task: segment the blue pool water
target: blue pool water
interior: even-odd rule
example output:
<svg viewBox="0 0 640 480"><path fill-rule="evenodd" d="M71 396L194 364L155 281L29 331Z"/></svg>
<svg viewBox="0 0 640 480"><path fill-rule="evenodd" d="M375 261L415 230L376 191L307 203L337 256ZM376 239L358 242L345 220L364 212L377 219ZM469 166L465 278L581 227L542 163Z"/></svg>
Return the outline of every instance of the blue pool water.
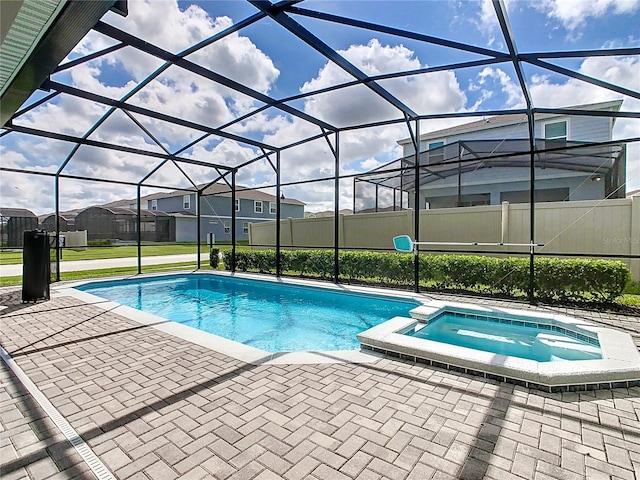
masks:
<svg viewBox="0 0 640 480"><path fill-rule="evenodd" d="M316 288L294 286L285 284L210 275L180 275L91 283L76 288L106 299L257 348L271 352L346 350L359 348L356 334L396 316L408 316L411 309L417 306L418 302L396 300L389 297L351 294Z"/></svg>
<svg viewBox="0 0 640 480"><path fill-rule="evenodd" d="M547 325L518 321L509 323L488 317L469 318L463 314L445 311L425 326L414 331L408 332L407 335L498 354L523 358L541 362L575 360L602 359L601 351L598 342L581 340L577 335L551 328Z"/></svg>

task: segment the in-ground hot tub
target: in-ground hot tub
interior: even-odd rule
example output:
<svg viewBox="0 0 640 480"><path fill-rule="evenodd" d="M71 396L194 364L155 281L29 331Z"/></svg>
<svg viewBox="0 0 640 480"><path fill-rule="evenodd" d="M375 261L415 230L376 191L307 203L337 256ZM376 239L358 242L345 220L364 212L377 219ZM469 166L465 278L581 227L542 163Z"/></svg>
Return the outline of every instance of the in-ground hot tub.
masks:
<svg viewBox="0 0 640 480"><path fill-rule="evenodd" d="M395 317L358 335L362 348L400 358L548 391L576 391L606 388L640 386L640 356L631 336L623 332L599 326L568 316L450 302L432 301L410 311L411 318Z"/></svg>

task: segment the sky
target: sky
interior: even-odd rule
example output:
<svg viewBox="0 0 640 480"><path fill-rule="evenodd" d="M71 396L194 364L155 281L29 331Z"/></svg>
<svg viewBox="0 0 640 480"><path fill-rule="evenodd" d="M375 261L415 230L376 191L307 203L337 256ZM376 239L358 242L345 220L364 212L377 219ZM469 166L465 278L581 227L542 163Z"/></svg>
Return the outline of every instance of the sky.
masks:
<svg viewBox="0 0 640 480"><path fill-rule="evenodd" d="M145 85L146 78L163 64L160 60L128 47L53 75L52 80L208 126L220 127L264 105L260 101L172 65ZM188 55L187 59L271 98L282 99L353 80L346 72L269 19L264 19ZM543 0L535 2L507 1L510 24L518 49L521 53L640 46L640 0ZM506 48L491 1L307 1L296 6L444 38L504 52ZM201 136L197 131L135 114L130 117L119 110L109 115L106 106L62 94L14 121L18 125L76 135L154 151L175 152ZM524 100L513 68L507 62L492 65L383 80L378 83L419 114L523 108ZM253 6L240 0L187 2L130 0L127 18L109 12L102 20L176 54L257 12ZM480 55L296 15L294 19L369 76L481 59ZM398 118L397 110L363 85L287 102L289 106L339 127ZM623 111L640 111L639 100L536 67L526 66L524 71L535 107L562 107L624 98ZM340 174L366 172L399 157L403 151L397 142L410 134L402 124L345 132L340 135ZM81 146L64 168L65 174L134 182L141 180L159 163L157 159ZM55 172L70 154L73 144L13 133L0 138L0 161L5 167ZM317 126L272 106L224 129L279 148L320 132ZM54 183L50 177L3 173L0 185L1 206L27 208L38 214L54 211ZM281 152L281 182L333 177L335 165L328 142L322 139ZM554 61L561 66L636 91L640 90L640 57L582 57ZM60 180L61 211L135 197L136 187L68 179ZM180 154L184 157L225 166L237 166L261 154L259 148L220 137L208 137ZM169 162L149 177L146 184L180 188L216 180L216 169L181 164L180 169ZM283 187L286 196L304 201L309 212L333 209L333 179L317 183ZM253 186L274 185L276 176L268 160L261 160L239 170L238 184ZM66 60L78 58L116 43L93 30L76 47ZM628 148L627 191L640 189L640 145ZM613 138L620 139L640 136L640 119L617 119ZM352 179L340 181L340 209L352 206ZM461 120L422 121L421 133L442 129ZM35 92L27 104L43 97L47 92ZM94 132L89 131L102 116L105 120ZM157 190L143 187L143 195ZM133 95L131 90L144 85Z"/></svg>

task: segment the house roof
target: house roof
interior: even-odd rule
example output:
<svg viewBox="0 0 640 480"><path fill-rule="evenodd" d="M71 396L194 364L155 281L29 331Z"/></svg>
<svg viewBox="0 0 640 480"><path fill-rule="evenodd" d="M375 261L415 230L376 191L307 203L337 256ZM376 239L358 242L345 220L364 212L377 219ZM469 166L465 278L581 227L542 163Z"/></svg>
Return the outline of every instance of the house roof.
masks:
<svg viewBox="0 0 640 480"><path fill-rule="evenodd" d="M626 197L629 198L636 196L640 196L640 189L636 189L638 190L633 190L629 192L626 193Z"/></svg>
<svg viewBox="0 0 640 480"><path fill-rule="evenodd" d="M336 214L334 210L325 210L327 211L313 212L305 212L305 218L319 218L332 217ZM350 215L354 212L350 209L343 209L339 210L339 215Z"/></svg>
<svg viewBox="0 0 640 480"><path fill-rule="evenodd" d="M92 209L98 209L105 210L115 215L119 215L136 216L138 212L134 209L118 207L96 206L91 206L81 211L79 215L84 213ZM160 216L165 217L170 215L166 213L161 211L155 210L141 209L141 214L144 216Z"/></svg>
<svg viewBox="0 0 640 480"><path fill-rule="evenodd" d="M34 218L37 216L29 210L20 208L0 208L0 216L8 218L11 217L21 217Z"/></svg>
<svg viewBox="0 0 640 480"><path fill-rule="evenodd" d="M501 167L529 167L531 159L528 150L529 139L520 139L498 140L484 140L456 141L430 150L421 152L419 158L420 171L419 185L424 185L451 176L486 168ZM536 143L535 166L541 168L552 168L589 174L606 174L613 166L624 150L624 143L608 143L601 145L594 145L584 142L557 140L545 140L537 139ZM415 180L413 173L407 176L406 172L415 168L415 155L409 155L357 176L355 180L406 190L412 190ZM434 162L432 158L434 154L440 159Z"/></svg>
<svg viewBox="0 0 640 480"><path fill-rule="evenodd" d="M60 213L60 218L66 221L75 220L76 217L80 210L73 210L75 211L61 212ZM55 221L55 213L49 213L51 214L42 215L38 217L41 223L45 221L52 216Z"/></svg>
<svg viewBox="0 0 640 480"><path fill-rule="evenodd" d="M276 197L267 193L256 190L252 190L245 186L236 185L236 197L240 199L244 199L268 201L275 201ZM194 191L175 190L168 192L159 192L147 195L141 197L141 202L157 199L181 196ZM204 195L217 195L230 197L231 193L227 185L217 183L212 185L205 190ZM95 206L109 209L122 208L129 210L128 205L136 205L136 198L118 200L105 204ZM60 212L60 215L68 219L73 218L80 212L94 206L90 206L83 209L78 209ZM280 201L285 204L300 205L306 204L294 198L285 198ZM56 214L54 212L40 216L40 222L49 216ZM184 212L186 216L189 212Z"/></svg>
<svg viewBox="0 0 640 480"><path fill-rule="evenodd" d="M236 198L243 199L269 201L273 202L277 199L275 196L246 186L236 185ZM214 183L206 188L203 192L203 195L214 195L227 197L231 196L230 187L223 183ZM145 201L164 198L180 196L190 193L195 193L192 191L177 190L170 192L160 192L141 197L141 200ZM280 201L285 204L302 205L306 204L296 199L286 197ZM205 185L200 185L197 187L201 188ZM131 202L135 203L135 199Z"/></svg>
<svg viewBox="0 0 640 480"><path fill-rule="evenodd" d="M419 136L421 141L430 140L435 140L452 135L457 135L469 132L474 132L496 128L519 123L527 120L526 114L520 113L515 114L508 114L489 117L481 120L463 124L431 132L425 133ZM618 111L624 100L611 101L567 107L568 109L577 110L597 110ZM567 115L549 114L537 114L535 119L540 120L556 117L562 117ZM411 143L411 138L406 138L396 142L401 145L406 145Z"/></svg>

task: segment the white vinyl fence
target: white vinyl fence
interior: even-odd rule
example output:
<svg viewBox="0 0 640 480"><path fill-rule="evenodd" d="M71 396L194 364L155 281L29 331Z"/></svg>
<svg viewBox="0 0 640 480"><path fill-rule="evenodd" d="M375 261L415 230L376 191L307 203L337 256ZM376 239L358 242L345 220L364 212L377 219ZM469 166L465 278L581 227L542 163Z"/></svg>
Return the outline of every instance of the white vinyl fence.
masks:
<svg viewBox="0 0 640 480"><path fill-rule="evenodd" d="M535 251L541 254L568 253L614 255L640 255L640 196L627 199L539 203L535 209L535 242L546 244ZM486 206L425 210L420 212L420 241L435 242L480 242L529 243L529 204L505 204L499 206ZM392 249L393 236L406 234L413 237L414 224L413 209L404 211L345 215L339 215L339 247L362 249ZM334 247L334 217L317 218L281 220L281 246L297 248ZM259 247L275 246L275 222L249 224L249 244ZM443 245L420 247L425 251L446 250L503 251L507 253L528 252L528 247L506 247L490 246L448 247ZM634 279L640 280L640 260L622 259L630 268Z"/></svg>

